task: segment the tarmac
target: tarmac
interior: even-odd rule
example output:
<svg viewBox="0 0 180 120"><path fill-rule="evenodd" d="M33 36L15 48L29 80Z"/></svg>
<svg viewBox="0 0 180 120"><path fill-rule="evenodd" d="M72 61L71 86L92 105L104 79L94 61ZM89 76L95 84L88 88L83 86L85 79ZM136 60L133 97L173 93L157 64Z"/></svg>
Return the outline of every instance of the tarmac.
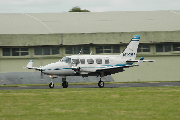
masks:
<svg viewBox="0 0 180 120"><path fill-rule="evenodd" d="M175 86L180 86L180 82L154 82L150 83L122 83L110 84L106 84L105 82L104 88L112 88L127 87L160 87ZM30 86L14 87L0 87L0 90L15 90L30 89L50 89L48 85L46 86ZM92 84L94 85L69 85L67 89L72 88L97 88L101 89L103 88L99 88L97 84ZM52 89L66 89L59 85L60 86L56 86Z"/></svg>

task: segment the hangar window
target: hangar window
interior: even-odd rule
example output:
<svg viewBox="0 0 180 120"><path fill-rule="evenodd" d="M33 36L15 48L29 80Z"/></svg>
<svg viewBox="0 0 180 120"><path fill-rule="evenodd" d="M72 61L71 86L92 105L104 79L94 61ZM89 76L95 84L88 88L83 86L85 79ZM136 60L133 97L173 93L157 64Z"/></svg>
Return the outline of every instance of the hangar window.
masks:
<svg viewBox="0 0 180 120"><path fill-rule="evenodd" d="M59 47L53 47L47 46L45 47L35 47L34 50L34 54L37 55L54 55L59 54Z"/></svg>
<svg viewBox="0 0 180 120"><path fill-rule="evenodd" d="M80 54L78 53L83 54L89 54L90 52L90 46L69 46L65 47L65 53L68 54ZM80 51L81 51L81 52L80 53Z"/></svg>
<svg viewBox="0 0 180 120"><path fill-rule="evenodd" d="M3 48L3 56L10 56L11 55L10 52L10 48Z"/></svg>
<svg viewBox="0 0 180 120"><path fill-rule="evenodd" d="M163 44L157 44L156 47L156 52L163 52Z"/></svg>
<svg viewBox="0 0 180 120"><path fill-rule="evenodd" d="M171 45L172 46L171 44L156 44L156 52L168 52L173 51L170 49L172 49Z"/></svg>
<svg viewBox="0 0 180 120"><path fill-rule="evenodd" d="M3 56L24 56L29 55L29 53L28 48L3 48Z"/></svg>
<svg viewBox="0 0 180 120"><path fill-rule="evenodd" d="M120 53L120 46L118 45L108 45L104 46L96 46L96 53Z"/></svg>
<svg viewBox="0 0 180 120"><path fill-rule="evenodd" d="M173 44L173 51L180 51L180 44Z"/></svg>
<svg viewBox="0 0 180 120"><path fill-rule="evenodd" d="M164 46L165 52L169 52L173 50L171 50L172 47L171 46L173 45L169 44L165 44Z"/></svg>
<svg viewBox="0 0 180 120"><path fill-rule="evenodd" d="M139 45L138 48L137 52L150 52L150 45Z"/></svg>

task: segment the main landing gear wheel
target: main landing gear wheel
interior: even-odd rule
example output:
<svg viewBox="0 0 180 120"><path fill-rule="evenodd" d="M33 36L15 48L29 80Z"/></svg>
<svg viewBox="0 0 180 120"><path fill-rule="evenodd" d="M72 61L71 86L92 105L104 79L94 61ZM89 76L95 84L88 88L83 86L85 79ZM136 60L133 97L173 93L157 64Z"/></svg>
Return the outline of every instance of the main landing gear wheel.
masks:
<svg viewBox="0 0 180 120"><path fill-rule="evenodd" d="M98 84L99 87L102 88L104 87L104 82L103 81L99 81Z"/></svg>
<svg viewBox="0 0 180 120"><path fill-rule="evenodd" d="M63 88L67 88L68 86L68 82L66 81L65 80L62 84Z"/></svg>
<svg viewBox="0 0 180 120"><path fill-rule="evenodd" d="M52 81L49 85L50 88L54 88L54 85Z"/></svg>

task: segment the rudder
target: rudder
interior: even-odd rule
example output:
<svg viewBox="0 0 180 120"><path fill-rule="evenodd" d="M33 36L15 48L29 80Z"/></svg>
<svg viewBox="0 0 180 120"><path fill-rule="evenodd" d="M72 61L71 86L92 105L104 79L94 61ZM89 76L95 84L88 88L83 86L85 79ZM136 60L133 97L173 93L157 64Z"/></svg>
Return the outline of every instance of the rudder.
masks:
<svg viewBox="0 0 180 120"><path fill-rule="evenodd" d="M132 60L135 60L136 56L139 43L140 37L140 35L134 35L132 39L131 40L128 45L120 55L121 58L128 58Z"/></svg>

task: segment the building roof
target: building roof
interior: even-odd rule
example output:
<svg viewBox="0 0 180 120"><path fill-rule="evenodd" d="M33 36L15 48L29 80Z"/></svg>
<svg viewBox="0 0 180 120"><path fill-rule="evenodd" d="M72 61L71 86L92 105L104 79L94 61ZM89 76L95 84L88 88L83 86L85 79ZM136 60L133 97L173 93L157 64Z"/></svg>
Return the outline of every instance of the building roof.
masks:
<svg viewBox="0 0 180 120"><path fill-rule="evenodd" d="M38 34L61 33L86 33L109 32L127 32L150 31L180 31L180 10L173 11L169 10L170 11L141 11L129 12L125 11L117 12L98 12L64 13L10 13L0 13L0 34Z"/></svg>

